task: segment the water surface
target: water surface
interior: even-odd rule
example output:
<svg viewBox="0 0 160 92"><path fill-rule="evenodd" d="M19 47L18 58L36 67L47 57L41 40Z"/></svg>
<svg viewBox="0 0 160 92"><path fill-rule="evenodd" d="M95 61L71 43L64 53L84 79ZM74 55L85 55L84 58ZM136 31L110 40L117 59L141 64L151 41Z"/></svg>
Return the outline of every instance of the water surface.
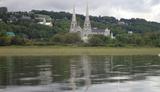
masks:
<svg viewBox="0 0 160 92"><path fill-rule="evenodd" d="M11 57L0 57L0 92L160 92L160 57L156 56L88 56L84 55L85 56L45 56L37 57L27 56L21 57L23 56Z"/></svg>

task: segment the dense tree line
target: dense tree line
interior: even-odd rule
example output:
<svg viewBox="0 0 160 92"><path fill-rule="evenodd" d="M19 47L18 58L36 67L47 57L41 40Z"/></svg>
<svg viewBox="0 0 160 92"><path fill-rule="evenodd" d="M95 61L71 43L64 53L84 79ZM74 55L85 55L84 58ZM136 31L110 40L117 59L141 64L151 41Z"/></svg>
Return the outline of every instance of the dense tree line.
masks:
<svg viewBox="0 0 160 92"><path fill-rule="evenodd" d="M119 47L124 47L129 46L136 47L134 46L138 47L141 46L145 47L143 46L154 47L160 47L160 32L156 33L152 33L136 34L120 34L116 36L116 39L112 39L109 37L108 37L101 35L92 35L89 39L88 45L91 46L104 46Z"/></svg>
<svg viewBox="0 0 160 92"><path fill-rule="evenodd" d="M56 44L76 44L74 45L79 44L82 42L81 39L80 35L77 33L60 33L55 35L51 38L51 40L50 41Z"/></svg>
<svg viewBox="0 0 160 92"><path fill-rule="evenodd" d="M87 44L82 42L79 35L77 34L68 33L70 26L71 19L72 15L70 13L62 12L47 11L41 10L43 11L37 10L33 10L30 12L9 12L4 14L0 14L0 20L1 18L0 25L0 45L20 45L40 43L50 44L57 45L64 44L68 44L94 46L119 46L117 47L124 46L129 46L127 45L134 46L154 46L159 47L160 45L160 23L152 22L147 21L143 19L123 19L119 20L113 17L101 16L95 17L97 16L90 16L91 20L92 27L96 27L100 29L104 29L108 27L113 33L113 35L117 38L115 39L111 39L110 37L106 37L102 35L94 35L90 36ZM44 25L37 24L35 20L36 13L37 14L44 14L49 16L54 19L54 25L53 27L49 27ZM77 19L79 22L78 24L82 27L83 27L83 23L85 18L85 16L77 14ZM6 32L11 32L15 33L16 37L11 37L7 35L6 36ZM22 17L26 16L30 18L31 19L25 19ZM128 31L133 31L133 34L128 34Z"/></svg>
<svg viewBox="0 0 160 92"><path fill-rule="evenodd" d="M107 27L111 29L112 29L113 32L117 34L117 30L121 31L121 30L126 32L131 31L135 32L136 33L152 32L155 31L155 32L160 31L160 23L153 22L147 21L143 19L136 18L128 19L123 19L123 18L119 20L113 17L103 16L90 16L92 24L92 27L96 27L101 29L105 29ZM31 11L34 12L36 14L45 14L50 16L56 20L62 20L64 19L71 20L72 14L71 14L67 12L60 12L48 11L42 10L44 11L36 10ZM85 17L84 15L77 14L77 20L78 20L80 25L83 26L83 24ZM68 24L70 24L70 21L68 21Z"/></svg>
<svg viewBox="0 0 160 92"><path fill-rule="evenodd" d="M0 46L4 46L17 45L31 45L31 41L27 39L23 39L22 37L16 36L14 37L8 36L1 34L0 35Z"/></svg>
<svg viewBox="0 0 160 92"><path fill-rule="evenodd" d="M42 25L37 24L33 23L29 23L13 24L1 22L0 25L0 32L3 33L10 32L14 32L16 35L24 37L30 39L39 39L44 38L42 39L48 38L54 34L55 33L56 33L55 29L53 28Z"/></svg>

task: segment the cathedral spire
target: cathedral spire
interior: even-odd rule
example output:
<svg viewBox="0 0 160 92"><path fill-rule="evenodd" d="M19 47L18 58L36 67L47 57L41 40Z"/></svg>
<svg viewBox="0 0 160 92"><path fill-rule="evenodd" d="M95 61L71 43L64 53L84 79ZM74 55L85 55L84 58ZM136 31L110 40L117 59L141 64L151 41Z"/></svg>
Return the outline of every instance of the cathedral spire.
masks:
<svg viewBox="0 0 160 92"><path fill-rule="evenodd" d="M86 20L89 21L89 11L88 0L87 0L86 13Z"/></svg>
<svg viewBox="0 0 160 92"><path fill-rule="evenodd" d="M70 32L76 32L77 24L77 22L75 10L75 5L74 3L73 8L72 21L71 20Z"/></svg>
<svg viewBox="0 0 160 92"><path fill-rule="evenodd" d="M84 30L86 36L87 34L88 36L89 32L91 32L91 25L89 15L89 11L88 0L87 0L86 13L85 22L84 23L84 27L83 32Z"/></svg>
<svg viewBox="0 0 160 92"><path fill-rule="evenodd" d="M73 11L72 20L75 21L76 21L76 17L75 8L75 3L73 6Z"/></svg>

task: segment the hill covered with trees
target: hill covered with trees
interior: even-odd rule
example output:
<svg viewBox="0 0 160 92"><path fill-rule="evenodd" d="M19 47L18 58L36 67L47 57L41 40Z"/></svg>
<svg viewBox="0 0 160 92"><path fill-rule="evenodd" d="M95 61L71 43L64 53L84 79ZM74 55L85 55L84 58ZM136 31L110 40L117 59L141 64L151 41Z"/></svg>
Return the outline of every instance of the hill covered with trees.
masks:
<svg viewBox="0 0 160 92"><path fill-rule="evenodd" d="M84 45L84 43L80 40L79 36L78 39L75 34L69 34L68 31L69 31L72 14L65 12L59 12L40 10L33 10L29 12L11 12L1 13L0 16L0 45L33 45L37 44L40 45L44 45L69 44ZM160 45L160 23L147 21L143 19L136 18L128 19L121 19L119 20L113 17L103 16L90 16L91 20L92 27L95 28L104 29L109 28L113 33L113 34L116 38L117 39L112 39L108 37L104 37L100 35L93 35L89 40L88 46L126 46L130 45L135 46L154 46L159 47ZM50 16L52 18L54 27L45 26L45 25L38 24L36 20L36 16L37 14L41 14ZM83 28L83 24L85 17L85 16L78 14L77 15L77 20L79 21L79 25ZM13 33L16 35L14 36L10 36L6 33ZM133 34L129 34L129 32L133 32Z"/></svg>

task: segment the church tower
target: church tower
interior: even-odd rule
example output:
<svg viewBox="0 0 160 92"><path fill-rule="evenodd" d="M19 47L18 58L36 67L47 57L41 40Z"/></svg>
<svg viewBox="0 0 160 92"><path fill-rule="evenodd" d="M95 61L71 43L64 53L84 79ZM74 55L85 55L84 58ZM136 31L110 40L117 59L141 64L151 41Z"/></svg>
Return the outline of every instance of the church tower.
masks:
<svg viewBox="0 0 160 92"><path fill-rule="evenodd" d="M83 32L83 36L88 36L91 32L92 31L91 26L89 15L89 11L88 2L87 0L86 14L84 25Z"/></svg>
<svg viewBox="0 0 160 92"><path fill-rule="evenodd" d="M75 10L75 5L74 5L73 9L72 22L71 20L70 32L73 33L73 32L77 32L77 22Z"/></svg>

